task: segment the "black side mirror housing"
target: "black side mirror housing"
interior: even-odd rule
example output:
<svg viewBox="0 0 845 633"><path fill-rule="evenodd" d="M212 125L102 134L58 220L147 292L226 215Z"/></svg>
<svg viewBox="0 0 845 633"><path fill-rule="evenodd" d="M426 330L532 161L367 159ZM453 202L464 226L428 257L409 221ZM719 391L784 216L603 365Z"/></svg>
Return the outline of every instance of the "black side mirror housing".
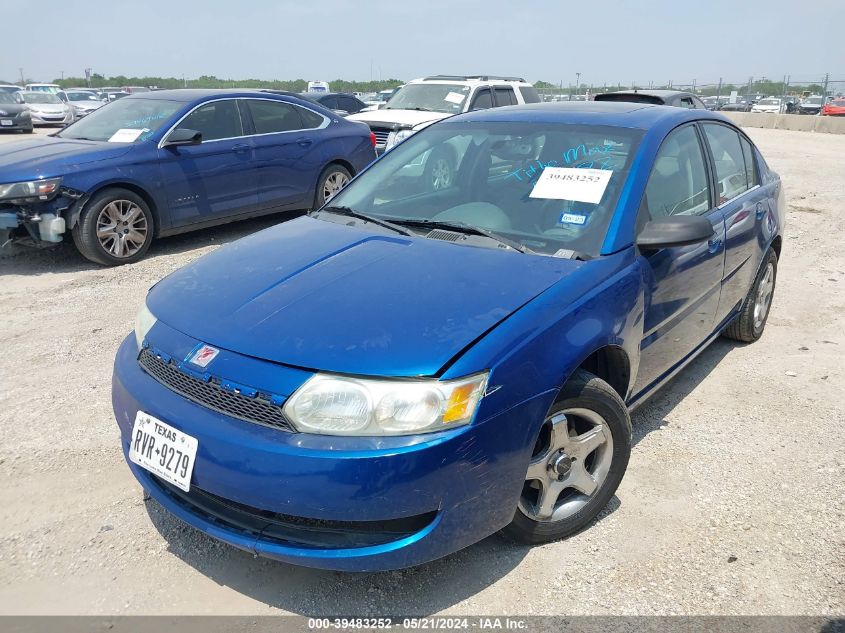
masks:
<svg viewBox="0 0 845 633"><path fill-rule="evenodd" d="M648 222L642 229L637 237L637 246L642 250L647 251L691 245L709 240L714 234L714 230L710 221L705 217L694 215L674 215L655 219Z"/></svg>
<svg viewBox="0 0 845 633"><path fill-rule="evenodd" d="M180 128L171 132L169 136L165 140L162 145L162 147L173 147L189 145L199 145L202 141L202 134L200 131L184 128Z"/></svg>

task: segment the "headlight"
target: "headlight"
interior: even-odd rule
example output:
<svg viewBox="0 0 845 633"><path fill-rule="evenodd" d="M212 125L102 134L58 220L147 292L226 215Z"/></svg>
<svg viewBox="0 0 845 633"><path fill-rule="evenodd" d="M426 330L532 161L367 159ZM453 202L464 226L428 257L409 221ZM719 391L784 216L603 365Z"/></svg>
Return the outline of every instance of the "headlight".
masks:
<svg viewBox="0 0 845 633"><path fill-rule="evenodd" d="M386 141L385 150L389 149L394 146L397 145L411 136L416 132L411 129L403 129L396 131L390 132Z"/></svg>
<svg viewBox="0 0 845 633"><path fill-rule="evenodd" d="M283 408L286 416L300 432L333 435L355 435L359 436L404 435L432 432L468 424L472 419L485 392L488 376L487 372L456 380L444 381L430 379L418 380L393 380L353 378L320 374L313 376L290 397Z"/></svg>
<svg viewBox="0 0 845 633"><path fill-rule="evenodd" d="M31 114L30 114L29 110L22 110L19 114L20 117L23 118L31 118Z"/></svg>
<svg viewBox="0 0 845 633"><path fill-rule="evenodd" d="M0 184L0 199L14 199L37 198L41 200L49 200L58 190L61 182L61 178L48 179L5 184Z"/></svg>
<svg viewBox="0 0 845 633"><path fill-rule="evenodd" d="M157 320L144 303L136 318L136 321L134 331L138 350L140 351L146 336Z"/></svg>

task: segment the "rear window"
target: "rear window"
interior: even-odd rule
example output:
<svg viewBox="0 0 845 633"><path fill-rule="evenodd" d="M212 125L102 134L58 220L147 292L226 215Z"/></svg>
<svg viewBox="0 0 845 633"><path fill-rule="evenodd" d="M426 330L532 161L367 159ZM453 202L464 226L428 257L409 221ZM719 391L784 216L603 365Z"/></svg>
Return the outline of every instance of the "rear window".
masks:
<svg viewBox="0 0 845 633"><path fill-rule="evenodd" d="M633 102L660 105L664 103L663 99L652 95L633 93L607 93L603 94L599 94L595 96L595 101Z"/></svg>
<svg viewBox="0 0 845 633"><path fill-rule="evenodd" d="M525 103L539 103L540 99L539 94L533 86L522 86L518 88Z"/></svg>

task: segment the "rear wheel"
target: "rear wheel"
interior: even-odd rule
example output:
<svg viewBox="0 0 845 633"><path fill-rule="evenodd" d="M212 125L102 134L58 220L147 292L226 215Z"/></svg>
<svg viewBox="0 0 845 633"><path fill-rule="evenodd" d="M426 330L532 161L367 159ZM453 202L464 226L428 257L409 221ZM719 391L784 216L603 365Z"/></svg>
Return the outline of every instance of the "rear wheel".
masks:
<svg viewBox="0 0 845 633"><path fill-rule="evenodd" d="M96 194L85 206L72 232L74 242L80 252L89 260L104 265L119 265L138 261L144 256L152 241L153 235L153 219L151 211L145 201L134 192L119 188L111 188Z"/></svg>
<svg viewBox="0 0 845 633"><path fill-rule="evenodd" d="M513 521L503 530L506 535L523 542L534 544L556 540L578 532L591 522L612 498L626 470L631 448L631 426L627 408L619 396L606 382L583 370L578 370L562 391L559 399L552 407L539 434L527 470L526 479Z"/></svg>
<svg viewBox="0 0 845 633"><path fill-rule="evenodd" d="M424 181L428 190L431 191L445 189L453 185L455 177L455 160L451 153L447 150L440 148L433 151L426 162L424 173Z"/></svg>
<svg viewBox="0 0 845 633"><path fill-rule="evenodd" d="M349 171L341 165L335 164L331 164L325 168L319 177L317 187L315 199L315 208L320 208L342 189L351 179L351 175Z"/></svg>
<svg viewBox="0 0 845 633"><path fill-rule="evenodd" d="M739 315L724 329L723 335L728 338L748 343L758 340L762 335L769 314L774 291L777 273L777 256L773 249L769 249L752 287L744 301Z"/></svg>

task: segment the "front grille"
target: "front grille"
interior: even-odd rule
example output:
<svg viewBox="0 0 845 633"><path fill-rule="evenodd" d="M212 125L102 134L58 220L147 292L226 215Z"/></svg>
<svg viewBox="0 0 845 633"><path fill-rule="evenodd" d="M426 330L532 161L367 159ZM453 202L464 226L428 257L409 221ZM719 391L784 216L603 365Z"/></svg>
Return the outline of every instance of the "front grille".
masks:
<svg viewBox="0 0 845 633"><path fill-rule="evenodd" d="M359 521L314 519L272 512L256 508L221 497L192 486L187 493L152 474L151 480L175 501L194 514L228 529L244 533L262 540L281 544L336 549L383 545L413 535L428 526L437 516L437 511L401 518L376 521Z"/></svg>
<svg viewBox="0 0 845 633"><path fill-rule="evenodd" d="M212 376L207 382L194 377L180 370L173 361L166 361L145 347L139 357L139 364L150 376L166 387L188 399L207 408L244 421L260 424L291 432L294 430L283 414L281 406L273 403L270 398L260 393L253 397L225 389L220 385L220 381Z"/></svg>
<svg viewBox="0 0 845 633"><path fill-rule="evenodd" d="M386 143L389 135L392 129L379 127L371 127L371 131L372 131L376 138L376 146L384 146Z"/></svg>

